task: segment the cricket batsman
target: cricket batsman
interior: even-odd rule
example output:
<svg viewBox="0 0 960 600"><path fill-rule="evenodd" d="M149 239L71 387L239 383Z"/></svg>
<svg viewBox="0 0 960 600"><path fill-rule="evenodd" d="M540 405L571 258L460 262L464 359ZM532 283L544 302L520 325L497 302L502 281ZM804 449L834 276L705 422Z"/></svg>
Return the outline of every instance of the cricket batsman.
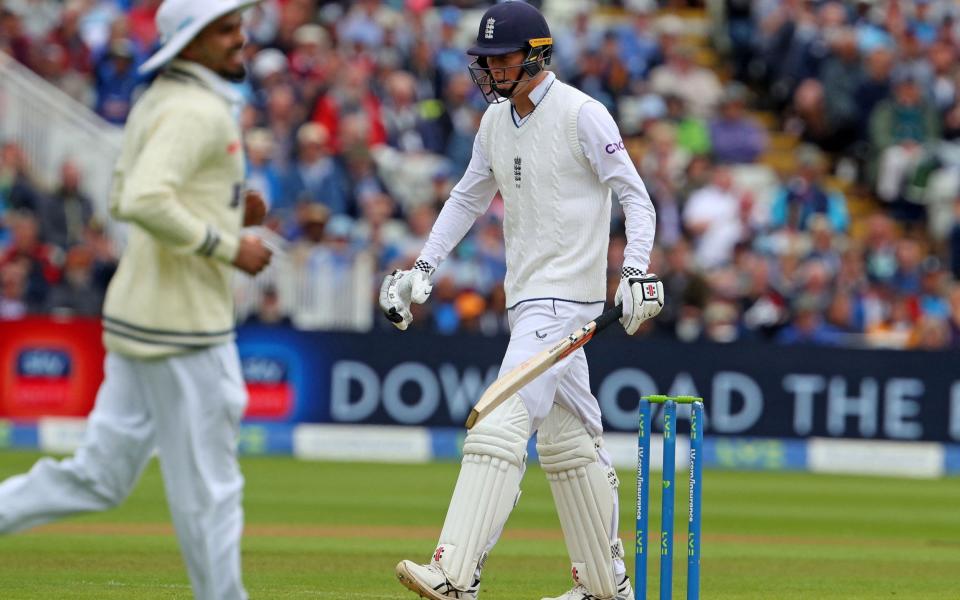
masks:
<svg viewBox="0 0 960 600"><path fill-rule="evenodd" d="M115 169L110 205L113 216L130 224L127 246L107 292L104 309L105 377L88 420L85 440L74 456L61 461L43 458L28 472L0 483L0 533L14 532L77 513L101 511L118 505L128 496L154 451L158 454L169 508L196 600L245 600L240 555L243 480L236 456L240 422L248 400L234 338L234 314L231 281L235 269L254 275L267 266L272 253L256 236L240 235L241 224L258 225L265 209L262 197L242 194L244 162L239 126L235 116L241 100L229 82L245 78L241 10L256 0L164 0L155 17L163 44L140 71L163 70L135 105L126 126L122 150Z"/></svg>
<svg viewBox="0 0 960 600"><path fill-rule="evenodd" d="M606 263L611 213L610 190L615 192L624 209L628 242L616 300L623 303L622 324L630 335L663 308L663 288L658 276L646 272L655 232L655 212L647 192L624 146L617 125L604 107L544 69L551 59L552 37L542 13L522 1L495 4L481 18L470 73L490 105L483 116L468 169L445 204L414 267L385 277L379 299L386 317L403 331L411 323L410 303L425 303L431 291L430 276L488 207L497 191L503 196L507 272L505 282L511 336L500 370L501 376L591 319L602 310L606 287ZM474 599L478 596L483 566L519 496L529 438L538 431L537 451L550 483L572 565L573 589L552 600L633 600L634 594L623 563L624 549L618 535L618 479L603 444L600 408L591 392L586 356L581 348L522 389L469 431L463 447L464 458L437 547L427 565L404 559L395 569L401 584L430 600Z"/></svg>

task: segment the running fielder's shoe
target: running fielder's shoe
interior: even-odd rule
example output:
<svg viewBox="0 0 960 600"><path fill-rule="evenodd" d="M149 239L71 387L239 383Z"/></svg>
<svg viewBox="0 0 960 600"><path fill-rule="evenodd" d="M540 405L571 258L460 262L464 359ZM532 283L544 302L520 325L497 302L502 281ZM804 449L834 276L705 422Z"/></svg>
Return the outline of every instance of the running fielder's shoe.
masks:
<svg viewBox="0 0 960 600"><path fill-rule="evenodd" d="M597 597L590 594L583 585L577 585L566 593L556 598L544 598L541 600L599 600ZM624 575L622 580L618 586L617 594L613 600L634 600L634 593L628 577Z"/></svg>
<svg viewBox="0 0 960 600"><path fill-rule="evenodd" d="M466 590L459 590L452 586L440 567L435 561L425 565L421 565L408 560L402 560L396 567L396 575L401 584L422 597L431 600L476 600L478 594L480 579L475 579L472 586ZM629 600L633 600L632 593Z"/></svg>

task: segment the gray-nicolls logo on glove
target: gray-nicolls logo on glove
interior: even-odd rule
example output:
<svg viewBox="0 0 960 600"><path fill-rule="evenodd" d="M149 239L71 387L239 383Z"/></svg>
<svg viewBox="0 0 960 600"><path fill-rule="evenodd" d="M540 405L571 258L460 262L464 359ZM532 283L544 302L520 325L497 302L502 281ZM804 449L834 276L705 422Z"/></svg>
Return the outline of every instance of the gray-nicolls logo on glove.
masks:
<svg viewBox="0 0 960 600"><path fill-rule="evenodd" d="M411 303L423 304L427 300L432 290L430 278L436 269L423 259L418 259L412 269L406 270L396 270L385 277L381 285L379 300L380 307L387 319L391 321L398 329L405 330L413 320L410 308Z"/></svg>
<svg viewBox="0 0 960 600"><path fill-rule="evenodd" d="M623 266L620 283L616 295L615 302L623 304L623 315L620 321L629 335L634 335L644 321L657 315L663 307L664 299L664 292L662 283L657 275L652 273L645 273L640 269L635 267Z"/></svg>

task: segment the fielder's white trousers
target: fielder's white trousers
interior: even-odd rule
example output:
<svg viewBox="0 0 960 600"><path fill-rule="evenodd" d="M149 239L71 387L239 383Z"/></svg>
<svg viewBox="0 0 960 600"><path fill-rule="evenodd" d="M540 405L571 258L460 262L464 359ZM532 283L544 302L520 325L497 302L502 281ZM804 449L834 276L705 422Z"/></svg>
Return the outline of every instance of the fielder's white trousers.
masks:
<svg viewBox="0 0 960 600"><path fill-rule="evenodd" d="M602 302L587 304L548 299L523 302L508 311L508 319L511 331L510 340L498 376L504 375L531 357L553 345L600 314L604 306ZM527 410L531 422L529 432L537 431L555 402L578 416L589 434L595 438L603 435L600 407L590 388L588 365L584 349L580 348L525 386L518 392ZM605 448L601 447L598 452L600 463L605 467L612 466L612 460ZM619 577L626 571L621 558L615 560L615 572ZM611 544L618 539L618 527L615 521L611 529ZM489 551L499 538L499 533L485 548ZM618 515L618 500L615 494L613 515Z"/></svg>
<svg viewBox="0 0 960 600"><path fill-rule="evenodd" d="M243 521L242 500L243 480L236 457L240 421L247 401L236 345L226 344L160 360L139 360L108 352L105 363L105 377L90 415L84 444L73 457L58 461L44 457L28 473L10 478L0 484L0 533L12 533L72 514L109 509L121 503L132 489L155 449L158 454L169 507L196 600L243 600L247 598L241 579L240 548Z"/></svg>

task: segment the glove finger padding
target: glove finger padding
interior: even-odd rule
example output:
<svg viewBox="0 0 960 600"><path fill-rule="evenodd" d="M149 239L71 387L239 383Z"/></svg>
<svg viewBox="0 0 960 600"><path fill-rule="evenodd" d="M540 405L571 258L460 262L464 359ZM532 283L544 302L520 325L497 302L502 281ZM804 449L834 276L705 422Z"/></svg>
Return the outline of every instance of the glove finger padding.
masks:
<svg viewBox="0 0 960 600"><path fill-rule="evenodd" d="M626 267L616 295L616 301L623 303L623 317L619 320L629 335L634 335L644 321L657 315L662 308L664 299L663 284L655 274L637 274L629 273Z"/></svg>
<svg viewBox="0 0 960 600"><path fill-rule="evenodd" d="M391 274L386 276L381 285L379 297L379 304L386 318L390 321L400 330L405 330L412 320L412 315L408 307L410 301L404 301L400 292L400 284L404 271L396 270Z"/></svg>
<svg viewBox="0 0 960 600"><path fill-rule="evenodd" d="M413 269L404 271L398 270L385 277L381 285L379 300L381 309L386 317L400 330L405 330L412 321L412 315L410 309L412 303L422 304L428 299L432 289L430 277L434 269L426 262L418 260Z"/></svg>

